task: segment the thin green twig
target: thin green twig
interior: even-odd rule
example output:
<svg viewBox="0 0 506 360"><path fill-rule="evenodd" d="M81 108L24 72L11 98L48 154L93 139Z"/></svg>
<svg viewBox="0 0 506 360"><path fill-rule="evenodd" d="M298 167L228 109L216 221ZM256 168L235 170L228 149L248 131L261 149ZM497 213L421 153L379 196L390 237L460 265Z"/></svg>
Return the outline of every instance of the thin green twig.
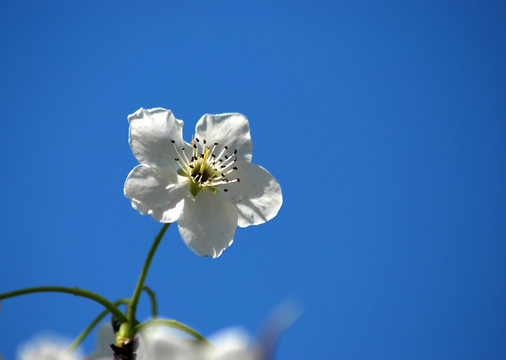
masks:
<svg viewBox="0 0 506 360"><path fill-rule="evenodd" d="M192 336L196 339L205 343L209 344L206 338L199 333L195 330L186 325L179 322L175 320L161 319L154 319L138 324L134 329L136 333L142 331L146 328L154 326L165 326L177 329L182 331Z"/></svg>
<svg viewBox="0 0 506 360"><path fill-rule="evenodd" d="M144 285L143 289L148 295L150 299L152 312L152 316L153 318L157 318L157 308L156 295L148 286Z"/></svg>
<svg viewBox="0 0 506 360"><path fill-rule="evenodd" d="M68 350L69 352L73 352L90 332L94 329L97 324L109 313L109 309L104 309L88 326L73 342L69 347ZM122 304L128 304L129 299L125 298L122 298L113 303L116 306Z"/></svg>
<svg viewBox="0 0 506 360"><path fill-rule="evenodd" d="M127 317L111 302L107 299L93 292L75 287L44 286L39 287L34 287L22 289L0 294L0 300L22 295L34 293L45 292L56 292L72 294L73 295L87 298L95 301L99 303L107 309L111 313L121 322L125 322L128 321Z"/></svg>
<svg viewBox="0 0 506 360"><path fill-rule="evenodd" d="M153 257L159 244L162 239L164 234L168 227L169 227L170 223L165 223L162 227L160 231L157 236L156 236L149 252L146 259L133 294L128 305L126 313L130 329L134 328L136 310L140 295L143 289L146 276Z"/></svg>

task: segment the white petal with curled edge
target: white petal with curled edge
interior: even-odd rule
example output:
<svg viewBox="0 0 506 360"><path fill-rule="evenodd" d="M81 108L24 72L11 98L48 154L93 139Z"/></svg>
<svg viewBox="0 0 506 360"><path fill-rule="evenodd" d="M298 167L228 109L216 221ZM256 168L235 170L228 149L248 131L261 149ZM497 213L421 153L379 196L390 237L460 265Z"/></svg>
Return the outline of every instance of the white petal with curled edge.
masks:
<svg viewBox="0 0 506 360"><path fill-rule="evenodd" d="M129 135L129 144L134 155L139 162L148 164L159 167L165 167L169 166L176 167L179 165L174 160L178 155L171 140L174 140L176 145L179 149L185 145L182 136L183 121L176 119L171 111L162 108L146 109L142 108L127 117L130 124Z"/></svg>
<svg viewBox="0 0 506 360"><path fill-rule="evenodd" d="M222 251L232 244L235 231L237 224L237 211L235 206L210 190L204 189L198 193L197 197L193 198L186 198L183 213L178 222L178 226L181 236L188 247L200 256L209 256L215 258L221 255Z"/></svg>
<svg viewBox="0 0 506 360"><path fill-rule="evenodd" d="M188 179L177 175L176 171L172 168L154 168L145 164L140 164L131 171L126 180L124 188L124 193L132 202L132 206L142 214L152 214L155 219L160 222L173 222L178 220L183 210L184 201L183 198L189 194Z"/></svg>
<svg viewBox="0 0 506 360"><path fill-rule="evenodd" d="M219 143L214 152L216 155L222 150L224 146L228 146L230 153L236 149L238 150L236 155L239 161L251 161L252 155L252 145L249 124L246 117L237 113L227 113L215 115L206 114L197 122L196 129L196 137L202 139L206 139L210 146L215 143Z"/></svg>
<svg viewBox="0 0 506 360"><path fill-rule="evenodd" d="M264 168L255 164L246 162L236 162L237 169L233 176L239 178L241 182L235 182L230 184L222 185L219 192L220 196L235 204L238 210L238 226L245 227L252 225L257 225L265 222L276 216L282 204L282 195L281 188L277 180ZM227 193L222 191L223 187L228 189Z"/></svg>

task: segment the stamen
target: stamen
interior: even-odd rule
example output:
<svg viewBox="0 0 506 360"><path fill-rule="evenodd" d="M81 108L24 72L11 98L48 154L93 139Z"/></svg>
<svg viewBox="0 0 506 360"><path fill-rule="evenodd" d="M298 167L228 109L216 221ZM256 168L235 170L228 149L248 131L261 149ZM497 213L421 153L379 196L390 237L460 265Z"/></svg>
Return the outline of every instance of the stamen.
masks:
<svg viewBox="0 0 506 360"><path fill-rule="evenodd" d="M223 156L226 150L224 147L217 157L220 158L222 157L222 154Z"/></svg>
<svg viewBox="0 0 506 360"><path fill-rule="evenodd" d="M219 143L215 143L212 148L211 151L211 153L214 153L214 151L216 147L218 144ZM213 154L214 159L216 156Z"/></svg>
<svg viewBox="0 0 506 360"><path fill-rule="evenodd" d="M231 159L233 158L228 157L226 161L221 160L218 162L223 162L223 165L220 167L226 169L232 166L237 159L238 158ZM230 171L226 173L228 173L233 170L230 170ZM222 166L225 165L225 167Z"/></svg>
<svg viewBox="0 0 506 360"><path fill-rule="evenodd" d="M184 169L185 167L185 163L184 165L181 161L180 163L180 158L182 158L179 152L174 140L171 140L172 143L175 151L178 156L179 157L174 158L174 159L178 164L181 169ZM186 156L183 150L183 154L186 159L186 163L188 163Z"/></svg>
<svg viewBox="0 0 506 360"><path fill-rule="evenodd" d="M225 178L222 178L212 183L213 186L216 186L224 184L230 184L235 182L239 182L239 179L235 179L229 180Z"/></svg>
<svg viewBox="0 0 506 360"><path fill-rule="evenodd" d="M184 150L185 150L185 147L182 147L181 150L183 155L184 161L185 159L185 164L189 164L190 162Z"/></svg>

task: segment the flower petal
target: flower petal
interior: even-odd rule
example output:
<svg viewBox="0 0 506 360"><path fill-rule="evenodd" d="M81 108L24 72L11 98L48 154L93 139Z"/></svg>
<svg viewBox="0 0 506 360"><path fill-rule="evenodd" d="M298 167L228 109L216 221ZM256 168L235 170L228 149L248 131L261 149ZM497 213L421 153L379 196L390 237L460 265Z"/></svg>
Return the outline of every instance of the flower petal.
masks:
<svg viewBox="0 0 506 360"><path fill-rule="evenodd" d="M124 188L124 193L131 201L134 208L144 215L151 213L154 219L160 222L174 222L178 220L183 210L184 201L184 197L189 195L188 181L187 178L179 176L173 168L154 168L145 164L140 164L131 171L126 180Z"/></svg>
<svg viewBox="0 0 506 360"><path fill-rule="evenodd" d="M255 164L246 162L236 162L237 169L234 173L234 177L240 178L240 182L235 182L230 184L219 186L228 188L228 192L219 191L220 196L234 203L238 210L238 226L242 227L246 227L250 225L257 225L265 222L276 216L282 204L282 195L281 188L277 180L264 168Z"/></svg>
<svg viewBox="0 0 506 360"><path fill-rule="evenodd" d="M215 258L221 255L222 251L232 244L235 231L237 224L237 211L235 206L210 190L204 189L194 198L190 197L186 198L183 212L181 217L178 222L179 231L187 246L193 251L201 256L209 256Z"/></svg>
<svg viewBox="0 0 506 360"><path fill-rule="evenodd" d="M252 155L252 145L248 120L243 115L236 113L227 113L223 114L213 115L206 114L199 120L196 126L196 137L202 139L206 139L208 143L220 143L216 148L215 153L219 153L225 145L232 151L237 148L237 159L243 161L251 161Z"/></svg>
<svg viewBox="0 0 506 360"><path fill-rule="evenodd" d="M178 166L174 159L178 157L171 140L173 140L179 149L183 146L182 131L183 121L175 118L171 111L162 108L146 109L141 108L137 111L127 117L130 124L129 137L130 146L134 155L139 162L159 167Z"/></svg>

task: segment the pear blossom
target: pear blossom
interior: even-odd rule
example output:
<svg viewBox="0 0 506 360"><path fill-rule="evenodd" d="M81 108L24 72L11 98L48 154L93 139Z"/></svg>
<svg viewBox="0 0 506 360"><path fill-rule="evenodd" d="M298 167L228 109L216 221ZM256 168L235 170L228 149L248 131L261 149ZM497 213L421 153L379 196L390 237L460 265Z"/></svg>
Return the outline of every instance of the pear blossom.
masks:
<svg viewBox="0 0 506 360"><path fill-rule="evenodd" d="M27 342L19 349L17 359L20 360L79 360L82 358L79 352L69 352L68 349L70 342L61 338L53 336L46 336L44 337L40 337Z"/></svg>
<svg viewBox="0 0 506 360"><path fill-rule="evenodd" d="M139 360L248 360L265 360L262 352L258 350L245 331L239 328L231 328L223 330L209 337L209 343L202 343L186 338L182 338L172 331L158 327L153 329L140 340L147 339L147 343L143 343L137 354Z"/></svg>
<svg viewBox="0 0 506 360"><path fill-rule="evenodd" d="M208 337L209 343L203 343L187 337L181 337L180 333L172 329L157 326L144 331L143 336L138 337L139 343L139 347L136 353L138 360L264 360L265 358L246 331L238 327L234 327L222 330ZM95 351L82 360L113 360L113 355L109 344L114 341L114 334L109 324L105 323L99 330L97 347Z"/></svg>
<svg viewBox="0 0 506 360"><path fill-rule="evenodd" d="M150 214L157 222L168 223L177 222L181 237L190 249L201 256L218 257L233 241L236 228L261 224L276 216L282 204L282 195L279 183L266 169L251 162L252 148L249 124L246 117L237 113L229 113L214 115L205 114L198 122L190 143L184 141L182 135L183 120L177 120L171 111L161 108L141 109L128 116L130 148L139 163L129 174L124 185L124 195L129 198L134 209L145 215Z"/></svg>
<svg viewBox="0 0 506 360"><path fill-rule="evenodd" d="M221 331L209 337L209 340L213 346L204 347L202 359L211 360L264 360L265 358L263 353L259 347L254 344L248 334L243 330L239 328L230 328Z"/></svg>

